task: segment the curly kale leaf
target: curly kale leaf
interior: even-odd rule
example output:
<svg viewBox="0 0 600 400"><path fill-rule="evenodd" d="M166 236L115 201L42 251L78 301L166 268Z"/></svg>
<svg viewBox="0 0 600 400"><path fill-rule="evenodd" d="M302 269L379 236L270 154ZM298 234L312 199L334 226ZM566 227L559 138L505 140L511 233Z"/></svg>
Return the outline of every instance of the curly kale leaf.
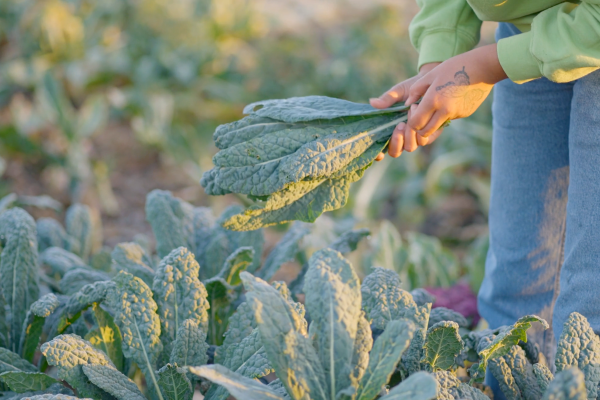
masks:
<svg viewBox="0 0 600 400"><path fill-rule="evenodd" d="M122 271L114 278L115 286L108 289L105 301L110 308L115 312L114 319L122 334L122 347L124 356L133 360L138 365L161 400L162 400L154 372L156 367L156 362L164 347L160 341L161 329L160 321L156 311L158 307L152 296L151 290L141 279Z"/></svg>
<svg viewBox="0 0 600 400"><path fill-rule="evenodd" d="M38 259L36 228L33 218L25 211L19 208L13 208L0 214L0 238L3 238L2 249L0 260L0 290L3 294L10 311L10 329L9 333L11 350L17 352L21 339L23 325L29 308L33 302L37 300L39 296L37 259Z"/></svg>
<svg viewBox="0 0 600 400"><path fill-rule="evenodd" d="M90 399L84 398L80 398L73 396L61 394L40 394L38 395L34 395L29 397L25 397L21 400L92 400Z"/></svg>
<svg viewBox="0 0 600 400"><path fill-rule="evenodd" d="M382 388L386 385L395 369L403 353L408 347L412 339L415 328L412 322L408 321L391 321L387 326L384 332L377 339L369 356L369 363L357 389L356 400L372 400L380 393Z"/></svg>
<svg viewBox="0 0 600 400"><path fill-rule="evenodd" d="M149 286L153 285L154 275L154 271L150 266L153 264L151 258L139 244L132 242L122 243L116 245L111 254L112 261L118 271L122 270L140 278Z"/></svg>
<svg viewBox="0 0 600 400"><path fill-rule="evenodd" d="M167 364L157 372L159 379L158 381L159 385L163 391L164 397L168 400L192 400L193 390L191 382L186 376L186 370L180 368L175 364Z"/></svg>
<svg viewBox="0 0 600 400"><path fill-rule="evenodd" d="M428 326L431 327L436 324L443 321L451 321L457 323L459 327L464 328L468 328L469 324L466 318L461 314L453 310L443 307L437 307L432 309L429 318L429 322Z"/></svg>
<svg viewBox="0 0 600 400"><path fill-rule="evenodd" d="M554 376L545 364L537 363L533 365L533 371L537 379L538 386L543 394L546 391L550 382L554 379Z"/></svg>
<svg viewBox="0 0 600 400"><path fill-rule="evenodd" d="M43 391L52 385L57 383L57 380L41 372L31 372L9 371L0 374L0 381L2 381L9 387L11 391L18 393L23 393L37 391Z"/></svg>
<svg viewBox="0 0 600 400"><path fill-rule="evenodd" d="M554 380L549 385L543 396L542 400L584 400L588 398L585 382L585 374L576 367L572 367L563 370L557 374Z"/></svg>
<svg viewBox="0 0 600 400"><path fill-rule="evenodd" d="M270 363L283 383L292 399L297 400L307 397L328 398L328 385L322 365L318 356L310 341L306 336L306 322L295 309L277 290L258 278L244 272L240 275L247 291L247 298L253 309L263 343Z"/></svg>
<svg viewBox="0 0 600 400"><path fill-rule="evenodd" d="M487 396L478 389L462 382L449 371L438 371L433 374L438 383L439 388L437 400L489 400L489 397Z"/></svg>
<svg viewBox="0 0 600 400"><path fill-rule="evenodd" d="M447 321L443 321L437 323L429 328L427 332L427 336L424 345L424 356L421 362L429 364L433 371L451 369L455 364L455 359L462 351L464 347L462 340L459 334L459 325L455 322Z"/></svg>
<svg viewBox="0 0 600 400"><path fill-rule="evenodd" d="M165 257L173 250L180 247L191 249L195 249L194 224L194 213L193 206L183 200L173 197L171 192L156 189L150 192L146 198L146 217L151 226L155 236L157 244L157 253L161 258Z"/></svg>
<svg viewBox="0 0 600 400"><path fill-rule="evenodd" d="M172 344L175 340L178 327L185 319L194 319L206 333L208 329L208 312L209 306L206 289L198 278L200 267L191 252L181 247L171 251L160 263L155 274L153 286L154 298L157 303L161 326L161 338L165 346L165 351L170 354Z"/></svg>
<svg viewBox="0 0 600 400"><path fill-rule="evenodd" d="M197 367L189 367L189 371L201 377L209 380L216 384L223 386L235 397L239 399L252 400L283 400L283 397L276 391L268 386L257 381L237 374L220 365L216 364Z"/></svg>
<svg viewBox="0 0 600 400"><path fill-rule="evenodd" d="M428 303L434 304L435 300L436 300L435 296L430 293L426 290L421 288L416 288L418 289L415 289L410 292L413 298L413 299L418 306L423 306ZM437 307L436 309L439 308L443 308L441 307ZM432 311L435 310L434 308ZM454 321L457 322L458 324L458 321Z"/></svg>
<svg viewBox="0 0 600 400"><path fill-rule="evenodd" d="M506 355L490 360L488 365L493 375L498 381L502 391L508 399L540 400L543 391L538 383L533 367L529 362L523 350L519 345L514 345Z"/></svg>
<svg viewBox="0 0 600 400"><path fill-rule="evenodd" d="M41 264L47 266L51 275L55 275L56 274L62 277L69 271L73 269L80 268L84 269L89 268L85 262L77 255L65 249L58 247L47 247L40 255L39 260Z"/></svg>
<svg viewBox="0 0 600 400"><path fill-rule="evenodd" d="M312 326L316 335L315 339L319 350L319 357L327 379L330 398L334 398L338 392L348 387L351 382L353 350L361 311L360 304L361 300L359 280L351 265L340 253L330 249L325 249L314 253L309 262L309 268L306 275L304 289L306 296L305 305L312 319Z"/></svg>
<svg viewBox="0 0 600 400"><path fill-rule="evenodd" d="M43 344L41 349L49 364L58 367L58 378L66 381L74 388L75 388L80 396L89 397L96 399L110 399L109 395L94 384L90 383L82 368L83 365L94 364L114 367L108 356L96 349L88 342L75 335L60 335L50 341Z"/></svg>
<svg viewBox="0 0 600 400"><path fill-rule="evenodd" d="M81 204L73 204L67 210L65 218L66 231L74 240L75 245L72 249L75 253L85 259L89 257L92 251L94 230L93 220L91 214L90 208L88 206Z"/></svg>
<svg viewBox="0 0 600 400"><path fill-rule="evenodd" d="M54 294L50 293L33 303L27 314L23 327L23 331L21 337L21 342L19 347L20 353L25 360L32 362L39 343L46 317L53 313L59 305L59 300Z"/></svg>
<svg viewBox="0 0 600 400"><path fill-rule="evenodd" d="M114 368L108 365L90 364L82 364L82 370L91 383L102 389L119 400L145 400L145 398L140 391L135 383L126 376Z"/></svg>
<svg viewBox="0 0 600 400"><path fill-rule="evenodd" d="M431 400L437 397L438 393L438 383L432 375L426 372L419 372L412 375L398 385L391 389L389 393L381 397L380 400Z"/></svg>
<svg viewBox="0 0 600 400"><path fill-rule="evenodd" d="M484 376L489 360L504 356L510 352L512 347L521 341L526 342L527 338L526 332L531 326L533 322L540 322L545 329L549 327L546 321L534 315L521 317L515 324L507 327L497 334L490 344L483 349L478 351L480 359L477 370L473 371L472 376L472 380L482 380Z"/></svg>
<svg viewBox="0 0 600 400"><path fill-rule="evenodd" d="M369 364L369 354L373 345L373 339L370 325L363 310L361 313L357 327L357 331L354 343L352 361L353 371L351 375L351 381L354 383L360 381L364 374Z"/></svg>
<svg viewBox="0 0 600 400"><path fill-rule="evenodd" d="M68 271L64 276L59 283L59 287L62 293L69 295L71 295L77 292L85 286L96 282L107 281L111 279L109 275L103 272L90 269L76 268Z"/></svg>
<svg viewBox="0 0 600 400"><path fill-rule="evenodd" d="M583 373L585 377L585 385L587 389L588 398L594 398L598 396L598 385L600 381L600 340L590 326L586 318L577 312L572 312L564 324L562 333L558 341L555 362L557 373L571 367L578 367Z"/></svg>
<svg viewBox="0 0 600 400"><path fill-rule="evenodd" d="M73 238L69 236L59 222L52 218L41 218L36 221L36 227L38 243L38 249L40 253L51 247L56 247L71 251Z"/></svg>
<svg viewBox="0 0 600 400"><path fill-rule="evenodd" d="M224 338L222 346L217 351L215 358L215 362L219 364L223 364L225 356L229 347L240 342L252 332L257 326L256 320L254 316L254 311L248 302L243 302L238 307L234 314L230 317L227 330L224 334Z"/></svg>
<svg viewBox="0 0 600 400"><path fill-rule="evenodd" d="M193 319L187 319L178 327L176 339L173 345L169 360L171 364L176 364L182 367L187 366L200 366L208 363L208 357L207 353L209 345L206 341L207 335L199 326L198 322ZM195 380L192 374L188 374L188 378L193 384Z"/></svg>

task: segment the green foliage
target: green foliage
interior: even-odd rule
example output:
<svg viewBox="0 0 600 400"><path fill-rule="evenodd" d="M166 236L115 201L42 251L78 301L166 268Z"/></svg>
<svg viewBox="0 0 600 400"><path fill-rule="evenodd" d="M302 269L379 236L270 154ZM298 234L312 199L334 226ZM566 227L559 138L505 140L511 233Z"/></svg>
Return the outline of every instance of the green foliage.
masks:
<svg viewBox="0 0 600 400"><path fill-rule="evenodd" d="M74 204L67 209L65 220L66 228L66 232L74 239L73 252L80 256L85 260L90 256L92 251L94 230L93 222L89 207L82 204Z"/></svg>
<svg viewBox="0 0 600 400"><path fill-rule="evenodd" d="M550 382L554 379L554 376L550 370L543 364L537 363L533 365L533 371L537 379L537 383L542 393L546 391L548 387Z"/></svg>
<svg viewBox="0 0 600 400"><path fill-rule="evenodd" d="M110 365L94 364L82 364L82 370L91 383L110 394L119 400L145 400L145 398L139 390L134 382Z"/></svg>
<svg viewBox="0 0 600 400"><path fill-rule="evenodd" d="M29 214L20 208L13 208L0 214L0 236L2 240L2 251L0 259L0 288L10 312L9 343L12 350L17 353L21 340L23 326L29 307L39 298L37 258L38 258L35 222Z"/></svg>
<svg viewBox="0 0 600 400"><path fill-rule="evenodd" d="M78 268L84 269L89 268L80 257L73 253L60 247L48 247L41 253L39 258L42 265L44 265L49 268L50 275L54 275L56 274L61 277L65 275L70 270Z"/></svg>
<svg viewBox="0 0 600 400"><path fill-rule="evenodd" d="M154 279L154 271L151 267L152 261L149 256L139 244L131 242L126 243L120 243L114 248L111 254L113 264L116 270L122 270L140 278L149 286L152 286Z"/></svg>
<svg viewBox="0 0 600 400"><path fill-rule="evenodd" d="M213 159L216 168L205 173L201 181L208 194L219 195L233 192L261 198L265 203L247 210L243 213L233 216L223 225L229 229L245 231L294 220L312 222L323 212L337 209L346 204L350 183L359 179L378 153L384 149L395 125L406 119L405 106L382 111L370 106L322 96L308 96L279 100L272 100L250 104L243 111L250 115L243 120L222 126L215 131L214 140L222 149ZM222 137L232 137L247 139L242 142L230 141ZM276 148L269 144L277 142Z"/></svg>
<svg viewBox="0 0 600 400"><path fill-rule="evenodd" d="M0 347L0 373L9 372L37 372L37 368L29 362L23 359L17 354L5 348Z"/></svg>
<svg viewBox="0 0 600 400"><path fill-rule="evenodd" d="M179 326L169 359L170 363L175 365L179 365L183 367L191 365L194 366L200 366L206 364L208 360L207 353L209 346L206 340L208 335L199 327L199 323L193 319L187 319ZM188 373L188 379L194 383L194 378Z"/></svg>
<svg viewBox="0 0 600 400"><path fill-rule="evenodd" d="M455 359L462 351L464 347L462 340L459 334L459 326L456 322L448 321L443 321L435 324L428 329L426 339L424 345L424 356L422 362L429 364L434 372L438 370L447 370L452 368L455 364Z"/></svg>
<svg viewBox="0 0 600 400"><path fill-rule="evenodd" d="M285 263L294 260L300 250L299 247L299 243L305 235L306 235L310 232L309 228L301 223L298 222L293 224L291 228L286 233L269 254L265 260L264 264L258 272L257 277L267 281L271 279L277 270Z"/></svg>
<svg viewBox="0 0 600 400"><path fill-rule="evenodd" d="M555 379L550 383L548 388L544 394L543 400L583 400L587 398L587 393L584 374L574 366L573 368L564 369L556 375Z"/></svg>
<svg viewBox="0 0 600 400"><path fill-rule="evenodd" d="M23 331L21 337L21 342L19 348L19 352L25 360L32 362L36 351L39 344L45 320L48 316L50 316L59 305L59 301L55 295L51 293L49 293L32 304L30 309L27 314L23 327Z"/></svg>
<svg viewBox="0 0 600 400"><path fill-rule="evenodd" d="M412 375L398 385L391 389L389 393L381 397L381 400L430 400L436 398L438 394L438 383L432 375L425 372L419 372Z"/></svg>
<svg viewBox="0 0 600 400"><path fill-rule="evenodd" d="M57 383L57 380L43 373L37 372L8 371L0 374L0 381L4 382L11 390L17 393L23 393L35 391L44 391L53 384Z"/></svg>
<svg viewBox="0 0 600 400"><path fill-rule="evenodd" d="M578 367L585 376L585 386L587 389L587 396L590 398L596 397L598 392L598 385L600 381L600 340L590 326L586 318L576 312L572 312L564 324L562 333L558 341L555 362L557 373L572 367Z"/></svg>
<svg viewBox="0 0 600 400"><path fill-rule="evenodd" d="M112 362L119 371L123 370L124 361L123 358L121 333L110 314L101 307L100 304L95 302L93 305L94 316L97 324L97 328L93 329L85 336L85 340L89 341L95 348L102 351L110 358Z"/></svg>
<svg viewBox="0 0 600 400"><path fill-rule="evenodd" d="M38 249L40 253L51 247L58 247L69 251L73 245L73 240L66 232L59 222L52 218L39 218L36 222L38 245Z"/></svg>
<svg viewBox="0 0 600 400"><path fill-rule="evenodd" d="M59 283L59 288L64 294L71 295L77 292L87 285L92 283L110 280L111 277L107 274L103 272L94 270L87 268L74 268L67 271Z"/></svg>
<svg viewBox="0 0 600 400"><path fill-rule="evenodd" d="M448 309L444 307L437 307L432 309L429 317L428 327L431 327L436 324L443 321L451 321L456 323L459 327L464 328L468 328L469 324L465 317L459 313L453 310Z"/></svg>
<svg viewBox="0 0 600 400"><path fill-rule="evenodd" d="M167 364L158 371L158 383L163 392L165 399L170 400L191 400L193 393L191 382L186 376L186 371L176 365Z"/></svg>

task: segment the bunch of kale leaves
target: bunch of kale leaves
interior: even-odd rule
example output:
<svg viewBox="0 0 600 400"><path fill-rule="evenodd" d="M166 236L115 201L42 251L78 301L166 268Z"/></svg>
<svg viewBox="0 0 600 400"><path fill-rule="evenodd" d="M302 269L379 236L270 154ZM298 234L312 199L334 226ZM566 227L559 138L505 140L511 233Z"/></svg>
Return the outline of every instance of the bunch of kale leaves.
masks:
<svg viewBox="0 0 600 400"><path fill-rule="evenodd" d="M376 109L367 104L360 104L338 99L321 96L309 96L278 100L269 100L250 104L244 110L246 117L238 121L219 126L214 134L215 145L221 150L213 157L214 168L204 174L201 183L209 195L223 195L229 193L244 194L257 203L242 213L233 216L223 224L228 229L245 231L294 220L312 222L324 212L341 208L345 205L348 198L350 184L360 179L379 153L385 150L395 126L407 118L407 107L400 106L383 110Z"/></svg>

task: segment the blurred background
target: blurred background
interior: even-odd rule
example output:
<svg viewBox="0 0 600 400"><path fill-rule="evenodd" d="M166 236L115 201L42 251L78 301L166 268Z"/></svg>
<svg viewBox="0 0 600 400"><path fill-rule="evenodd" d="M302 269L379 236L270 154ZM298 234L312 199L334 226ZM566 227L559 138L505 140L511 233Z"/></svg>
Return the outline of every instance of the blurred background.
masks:
<svg viewBox="0 0 600 400"><path fill-rule="evenodd" d="M417 55L408 38L408 25L417 10L414 0L251 0L1 0L0 5L0 198L13 192L35 217L48 215L60 219L66 206L81 201L96 210L108 246L131 239L138 233L151 233L144 211L145 195L154 188L170 190L177 196L196 205L212 206L217 215L229 204L243 201L233 196L214 198L205 195L199 183L202 172L212 167L212 133L217 125L239 119L244 105L255 100L319 94L363 102L415 73ZM488 100L475 115L465 120L454 121L435 144L394 160L388 157L368 170L365 178L354 185L348 206L318 219L313 238L338 234L352 226L371 228L372 234L367 244L352 256L355 265L375 264L403 271L411 286L450 286L463 277L475 292L480 282L487 243L491 125L490 105ZM494 24L484 24L482 43L493 42ZM278 239L285 227L269 229L267 247Z"/></svg>

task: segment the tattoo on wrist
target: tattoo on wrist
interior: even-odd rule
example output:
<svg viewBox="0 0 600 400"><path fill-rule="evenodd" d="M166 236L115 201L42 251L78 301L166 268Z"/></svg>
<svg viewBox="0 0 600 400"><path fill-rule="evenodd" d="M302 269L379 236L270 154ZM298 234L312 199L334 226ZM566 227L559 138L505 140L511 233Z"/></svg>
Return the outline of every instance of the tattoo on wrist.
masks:
<svg viewBox="0 0 600 400"><path fill-rule="evenodd" d="M477 103L484 96L484 90L469 88L470 84L470 78L465 70L465 66L463 66L462 70L457 71L454 76L454 80L448 82L443 85L436 87L436 91L442 96L450 98L464 98L464 112L470 112L475 110Z"/></svg>

